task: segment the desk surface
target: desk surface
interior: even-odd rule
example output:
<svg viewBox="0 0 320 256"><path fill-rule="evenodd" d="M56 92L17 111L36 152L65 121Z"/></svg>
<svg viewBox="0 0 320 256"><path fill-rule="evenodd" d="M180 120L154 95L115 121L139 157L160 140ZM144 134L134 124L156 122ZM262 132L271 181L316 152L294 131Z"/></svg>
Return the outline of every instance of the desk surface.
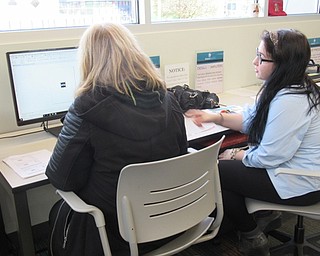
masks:
<svg viewBox="0 0 320 256"><path fill-rule="evenodd" d="M259 85L254 85L252 86L251 86L229 90L218 95L219 97L219 101L221 104L228 105L237 105L243 107L249 104L253 104L258 91L262 87Z"/></svg>
<svg viewBox="0 0 320 256"><path fill-rule="evenodd" d="M52 152L56 142L56 137L44 131L41 131L36 133L18 136L10 138L0 138L0 161L1 159L0 168L1 174L2 174L12 189L13 192L20 187L27 186L31 186L36 183L43 181L47 182L47 178L45 174L43 174L24 179L17 174L8 166L1 160L12 155L22 154L43 149L47 149Z"/></svg>

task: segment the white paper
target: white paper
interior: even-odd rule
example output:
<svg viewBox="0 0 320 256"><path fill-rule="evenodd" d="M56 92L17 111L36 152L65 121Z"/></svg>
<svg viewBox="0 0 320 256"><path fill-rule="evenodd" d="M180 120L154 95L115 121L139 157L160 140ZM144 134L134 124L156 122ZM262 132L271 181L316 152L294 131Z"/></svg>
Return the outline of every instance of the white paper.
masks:
<svg viewBox="0 0 320 256"><path fill-rule="evenodd" d="M192 119L185 116L185 123L187 138L188 141L200 138L214 134L224 131L228 130L230 129L216 124L212 122L204 123L200 127L195 124L194 123ZM227 111L231 113L241 113L243 109L242 107L235 105L229 105L231 106L227 106L214 109L208 109L202 110L209 113L219 113L225 111Z"/></svg>
<svg viewBox="0 0 320 256"><path fill-rule="evenodd" d="M223 92L223 51L217 51L213 52L205 52L197 53L196 79L196 84L195 88L199 90L206 90L210 92L219 93Z"/></svg>
<svg viewBox="0 0 320 256"><path fill-rule="evenodd" d="M317 64L320 64L320 46L315 46L311 47L311 59L315 61L314 62Z"/></svg>
<svg viewBox="0 0 320 256"><path fill-rule="evenodd" d="M200 90L206 90L212 92L219 93L223 92L223 64L221 61L220 63L216 63L202 64L197 66L196 81L196 88Z"/></svg>
<svg viewBox="0 0 320 256"><path fill-rule="evenodd" d="M169 87L170 87L178 85L182 85L186 84L189 85L189 63L180 63L182 64L166 65L165 68L165 80L168 88Z"/></svg>
<svg viewBox="0 0 320 256"><path fill-rule="evenodd" d="M15 171L20 177L25 178L31 177L36 175L43 174L45 171L51 155L51 152L48 150L38 150L40 151L36 151L24 154L10 156L2 160L5 163Z"/></svg>

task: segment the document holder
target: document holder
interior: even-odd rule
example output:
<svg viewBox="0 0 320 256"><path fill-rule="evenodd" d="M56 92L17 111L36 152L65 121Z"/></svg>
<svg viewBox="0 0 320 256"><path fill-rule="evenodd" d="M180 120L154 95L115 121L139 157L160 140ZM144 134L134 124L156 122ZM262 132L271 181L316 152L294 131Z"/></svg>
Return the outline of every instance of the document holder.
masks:
<svg viewBox="0 0 320 256"><path fill-rule="evenodd" d="M309 63L307 67L307 72L308 74L313 73L320 73L320 64L315 63L313 59L310 59Z"/></svg>

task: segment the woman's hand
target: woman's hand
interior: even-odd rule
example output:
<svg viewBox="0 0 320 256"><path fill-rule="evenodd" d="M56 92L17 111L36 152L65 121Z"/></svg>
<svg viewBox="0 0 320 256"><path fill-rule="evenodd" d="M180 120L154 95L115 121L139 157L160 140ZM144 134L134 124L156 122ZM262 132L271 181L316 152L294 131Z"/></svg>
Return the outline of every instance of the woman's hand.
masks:
<svg viewBox="0 0 320 256"><path fill-rule="evenodd" d="M232 154L234 150L235 149L227 149L219 155L218 159L221 160L235 160L233 159L232 158Z"/></svg>
<svg viewBox="0 0 320 256"><path fill-rule="evenodd" d="M242 129L242 125L243 121L241 113L228 113L221 111L218 113L210 113L197 109L191 109L185 112L185 116L191 118L194 123L201 128L202 124L202 123L213 122L218 125L225 126L223 127L229 128L236 131L241 131Z"/></svg>
<svg viewBox="0 0 320 256"><path fill-rule="evenodd" d="M244 156L245 152L245 150L249 147L247 146L243 146L245 147L237 148L227 149L218 156L218 159L221 160L242 160Z"/></svg>
<svg viewBox="0 0 320 256"><path fill-rule="evenodd" d="M211 114L197 109L191 109L185 112L185 114L186 117L192 118L193 122L198 126L201 127L202 125L202 123L210 122L214 122L215 120L215 116L219 116L215 114Z"/></svg>

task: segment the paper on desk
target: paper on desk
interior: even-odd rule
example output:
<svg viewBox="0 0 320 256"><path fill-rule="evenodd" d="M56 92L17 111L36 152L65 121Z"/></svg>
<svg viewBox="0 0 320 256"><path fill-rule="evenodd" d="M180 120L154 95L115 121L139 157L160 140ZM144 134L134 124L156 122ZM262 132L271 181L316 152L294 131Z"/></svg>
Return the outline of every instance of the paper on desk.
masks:
<svg viewBox="0 0 320 256"><path fill-rule="evenodd" d="M228 128L215 124L212 122L206 123L202 123L201 127L197 126L192 120L192 118L189 118L185 116L185 124L187 136L188 141L211 135L228 130ZM209 113L219 113L222 111L228 111L232 113L241 113L243 109L242 107L235 105L231 105L229 106L221 107L213 109L208 109L202 110Z"/></svg>
<svg viewBox="0 0 320 256"><path fill-rule="evenodd" d="M207 135L212 134L216 126L215 124L211 122L209 123L203 123L201 127L200 127L193 123L192 119L190 118L185 117L185 124L187 136L187 139L190 140Z"/></svg>
<svg viewBox="0 0 320 256"><path fill-rule="evenodd" d="M26 178L34 176L39 174L43 174L45 172L46 168L47 165L51 155L51 151L43 149L45 150L41 150L28 153L19 155L15 155L7 157L8 158L3 159L4 164L5 163L11 168L20 176L23 178Z"/></svg>

